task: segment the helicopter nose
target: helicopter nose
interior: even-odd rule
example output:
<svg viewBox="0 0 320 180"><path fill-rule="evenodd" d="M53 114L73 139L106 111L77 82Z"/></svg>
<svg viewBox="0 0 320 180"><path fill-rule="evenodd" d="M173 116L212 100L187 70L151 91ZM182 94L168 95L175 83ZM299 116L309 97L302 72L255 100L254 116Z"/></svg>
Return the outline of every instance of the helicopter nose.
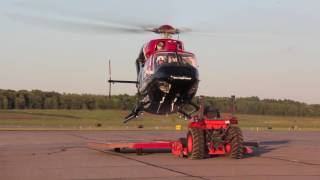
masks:
<svg viewBox="0 0 320 180"><path fill-rule="evenodd" d="M172 66L163 66L158 69L155 73L155 77L156 79L165 80L170 82L171 81L181 80L182 81L193 81L198 80L198 73L197 69L191 66L174 66L170 65Z"/></svg>

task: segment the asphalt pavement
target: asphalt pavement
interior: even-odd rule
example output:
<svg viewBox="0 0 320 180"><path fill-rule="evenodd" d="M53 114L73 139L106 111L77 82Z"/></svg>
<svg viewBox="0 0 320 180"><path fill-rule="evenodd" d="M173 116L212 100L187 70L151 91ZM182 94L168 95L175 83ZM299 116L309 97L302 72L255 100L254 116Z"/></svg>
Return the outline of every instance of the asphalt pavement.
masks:
<svg viewBox="0 0 320 180"><path fill-rule="evenodd" d="M236 160L220 156L199 160L192 160L175 157L168 152L150 153L146 153L140 156L135 153L118 153L108 150L104 151L91 149L87 147L87 142L93 141L104 142L113 142L137 140L143 141L144 140L175 139L185 136L185 132L163 131L0 131L0 179L8 180L13 179L123 179L156 179L171 179L175 180L186 179L213 179L217 180L222 179L288 179L292 180L297 179L320 179L320 132L274 132L270 131L254 132L248 131L244 132L246 141L259 141L260 147L256 149L253 155L245 157L244 159Z"/></svg>

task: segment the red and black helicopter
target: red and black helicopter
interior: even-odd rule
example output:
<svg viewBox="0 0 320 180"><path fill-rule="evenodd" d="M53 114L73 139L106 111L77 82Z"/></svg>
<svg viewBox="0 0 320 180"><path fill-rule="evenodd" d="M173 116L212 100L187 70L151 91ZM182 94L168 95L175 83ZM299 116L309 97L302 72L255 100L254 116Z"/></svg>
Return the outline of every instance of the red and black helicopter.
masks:
<svg viewBox="0 0 320 180"><path fill-rule="evenodd" d="M162 26L149 30L155 33L164 35L163 38L151 40L143 46L136 61L137 77L137 81L126 81L109 79L109 96L112 83L132 83L136 84L138 92L138 99L136 104L131 113L125 117L125 122L137 117L141 112L145 111L154 114L168 114L178 112L188 116L188 114L182 109L187 105L192 105L195 111L199 110L198 106L192 103L192 99L195 95L198 89L199 77L196 58L194 54L185 50L183 42L177 39L173 39L171 35L176 35L180 33L180 30L168 25L162 25Z"/></svg>
<svg viewBox="0 0 320 180"><path fill-rule="evenodd" d="M166 24L156 28L148 28L151 26L145 26L128 23L128 25L121 25L115 26L107 24L87 23L69 20L61 20L24 15L12 14L10 17L17 20L34 24L40 24L45 26L70 30L78 30L88 32L109 33L107 32L118 33L134 33L151 32L163 35L162 38L151 40L143 46L136 60L137 80L135 81L112 80L110 73L109 86L109 97L110 95L111 84L116 83L131 83L136 84L137 90L137 101L130 114L125 117L125 123L135 118L144 111L154 114L168 114L178 112L188 117L194 112L199 110L198 106L191 102L198 89L199 77L196 58L194 54L185 50L183 42L178 39L173 39L172 35L178 35L182 32L187 32L191 29L178 29ZM193 106L193 111L188 113L184 112L184 107L189 105ZM109 73L111 71L109 62Z"/></svg>

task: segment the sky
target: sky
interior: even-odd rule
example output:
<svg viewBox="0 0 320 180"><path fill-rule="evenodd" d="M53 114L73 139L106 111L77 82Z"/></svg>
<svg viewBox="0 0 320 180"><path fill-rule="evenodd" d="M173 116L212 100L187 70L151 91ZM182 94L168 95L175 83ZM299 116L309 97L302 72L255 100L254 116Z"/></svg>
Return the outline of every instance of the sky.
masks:
<svg viewBox="0 0 320 180"><path fill-rule="evenodd" d="M256 96L260 98L287 99L305 102L311 104L320 104L320 51L319 47L320 37L320 1L314 0L229 0L225 1L217 0L163 0L159 1L151 0L67 0L0 0L0 89L29 90L35 89L71 93L108 94L107 73L107 62L111 59L113 79L136 80L136 72L134 62L142 45L149 40L160 36L150 33L129 33L113 32L88 28L69 26L66 22L74 22L132 26L136 25L153 26L168 24L178 27L193 29L194 33L181 34L180 38L184 43L186 49L196 55L198 60L200 77L200 83L197 95L220 96L229 96L233 94L239 97ZM121 84L112 86L112 94L118 94L123 93L132 94L136 92L135 86L130 84ZM56 21L63 22L57 25ZM40 18L36 20L29 17Z"/></svg>

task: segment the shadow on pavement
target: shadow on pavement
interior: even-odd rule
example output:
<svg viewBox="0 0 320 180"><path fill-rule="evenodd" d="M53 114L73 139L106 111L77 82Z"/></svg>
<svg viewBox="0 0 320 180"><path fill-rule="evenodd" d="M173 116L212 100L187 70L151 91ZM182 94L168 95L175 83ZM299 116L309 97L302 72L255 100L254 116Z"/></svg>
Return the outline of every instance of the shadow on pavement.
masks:
<svg viewBox="0 0 320 180"><path fill-rule="evenodd" d="M275 150L280 148L284 146L279 146L281 145L285 145L291 142L289 141L291 140L275 140L273 141L263 141L259 142L259 147L253 148L254 151L253 154L246 155L245 158L255 157L256 156L260 156L266 153L268 153Z"/></svg>
<svg viewBox="0 0 320 180"><path fill-rule="evenodd" d="M124 148L126 149L121 149L115 150L115 152L124 153L137 153L139 155L145 155L157 153L171 153L171 149L159 149L151 148L153 149L149 148L151 149L146 148L141 151L137 151L136 149Z"/></svg>

